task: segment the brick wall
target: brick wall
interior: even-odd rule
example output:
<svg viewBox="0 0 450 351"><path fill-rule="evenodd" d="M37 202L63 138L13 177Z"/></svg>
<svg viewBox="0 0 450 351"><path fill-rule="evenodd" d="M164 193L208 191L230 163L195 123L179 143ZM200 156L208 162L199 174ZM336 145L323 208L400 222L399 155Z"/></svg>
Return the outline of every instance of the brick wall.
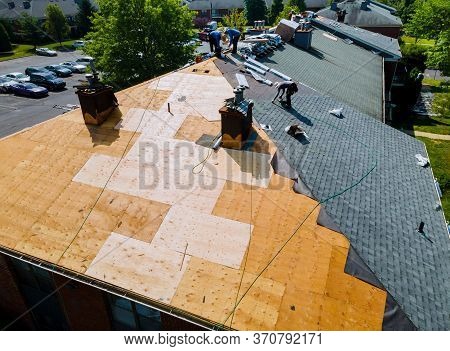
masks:
<svg viewBox="0 0 450 351"><path fill-rule="evenodd" d="M71 330L84 331L111 330L110 320L102 291L92 287L75 281L71 281L67 284L68 279L60 275L54 274L55 283L57 287L64 285L59 291L59 299L64 310Z"/></svg>
<svg viewBox="0 0 450 351"><path fill-rule="evenodd" d="M360 28L365 29L369 31L377 33L393 38L398 39L398 38L400 34L401 27L362 27Z"/></svg>
<svg viewBox="0 0 450 351"><path fill-rule="evenodd" d="M0 322L10 322L27 310L26 304L16 284L14 277L14 273L8 262L9 258L1 254L0 255ZM29 314L23 317L16 323L9 328L9 330L31 330L35 329L33 320L31 315ZM0 328L4 328L2 324Z"/></svg>

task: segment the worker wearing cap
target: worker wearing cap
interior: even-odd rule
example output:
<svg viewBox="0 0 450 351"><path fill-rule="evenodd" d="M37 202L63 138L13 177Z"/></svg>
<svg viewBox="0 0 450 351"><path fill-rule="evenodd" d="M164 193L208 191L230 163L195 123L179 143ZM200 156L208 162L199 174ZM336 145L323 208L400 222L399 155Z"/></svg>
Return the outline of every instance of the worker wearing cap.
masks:
<svg viewBox="0 0 450 351"><path fill-rule="evenodd" d="M221 55L221 46L220 42L222 35L223 34L219 31L215 30L215 31L210 32L208 37L209 39L210 46L211 52L215 52L215 55L218 57L222 56Z"/></svg>
<svg viewBox="0 0 450 351"><path fill-rule="evenodd" d="M237 53L237 47L239 39L241 35L240 31L236 30L238 29L233 29L229 28L225 30L225 34L229 36L230 43L229 44L229 48L232 44L233 46L232 53Z"/></svg>

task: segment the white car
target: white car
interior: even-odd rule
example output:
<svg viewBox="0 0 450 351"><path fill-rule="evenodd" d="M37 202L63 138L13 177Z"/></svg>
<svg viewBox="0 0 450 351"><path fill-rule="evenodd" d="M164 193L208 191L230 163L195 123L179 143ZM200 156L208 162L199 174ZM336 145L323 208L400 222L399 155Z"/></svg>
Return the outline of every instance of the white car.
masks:
<svg viewBox="0 0 450 351"><path fill-rule="evenodd" d="M30 81L30 77L28 75L18 72L14 72L4 75L8 78L10 78L18 82L28 82Z"/></svg>
<svg viewBox="0 0 450 351"><path fill-rule="evenodd" d="M37 49L36 50L36 55L47 56L57 56L57 52L48 48L39 48Z"/></svg>
<svg viewBox="0 0 450 351"><path fill-rule="evenodd" d="M74 73L84 73L86 70L86 66L76 62L72 61L68 61L60 63L60 65L71 70Z"/></svg>
<svg viewBox="0 0 450 351"><path fill-rule="evenodd" d="M72 45L73 47L77 49L77 48L81 48L85 46L85 41L79 40L80 41L75 41Z"/></svg>
<svg viewBox="0 0 450 351"><path fill-rule="evenodd" d="M86 56L82 57L76 60L76 62L80 64L88 66L86 65L88 65L95 60L94 59L94 58L89 56Z"/></svg>
<svg viewBox="0 0 450 351"><path fill-rule="evenodd" d="M17 83L17 82L5 76L0 76L0 93L7 93L11 91L11 85Z"/></svg>

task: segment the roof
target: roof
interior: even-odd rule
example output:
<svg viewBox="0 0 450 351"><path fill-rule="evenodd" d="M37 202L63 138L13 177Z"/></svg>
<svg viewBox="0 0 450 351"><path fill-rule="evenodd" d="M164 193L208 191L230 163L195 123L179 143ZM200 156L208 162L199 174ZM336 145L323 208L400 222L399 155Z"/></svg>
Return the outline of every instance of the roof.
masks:
<svg viewBox="0 0 450 351"><path fill-rule="evenodd" d="M379 51L382 56L386 59L399 60L402 56L398 40L393 38L389 37L360 28L340 23L325 17L319 16L310 20L315 24L315 26L325 29L329 31L333 31L333 34L343 38L349 38L357 44L370 50Z"/></svg>
<svg viewBox="0 0 450 351"><path fill-rule="evenodd" d="M415 326L424 330L448 330L450 326L448 315L450 304L448 291L450 267L448 258L450 252L449 237L442 211L435 209L440 200L435 189L432 169L417 166L415 154L428 155L422 142L378 121L341 100L303 88L293 98L294 109L290 111L270 102L270 90L265 86L252 86L244 94L255 102L254 115L258 123L272 126L267 133L289 164L299 175L302 182L311 192L313 198L321 202L334 227L348 238L352 246L367 266L367 273L376 275L372 282L378 280L391 295ZM299 124L309 137L300 139L293 138L285 132L286 125ZM234 71L222 64L221 68L231 84L235 84ZM337 108L343 108L343 118L336 118L328 112ZM278 69L287 74L291 74L290 66L280 63ZM416 229L421 221L425 222L425 236L418 233ZM270 59L281 63L276 52ZM267 79L277 81L276 77L267 73ZM290 57L296 56L291 49Z"/></svg>
<svg viewBox="0 0 450 351"><path fill-rule="evenodd" d="M188 1L190 0L185 0L191 10L195 10L199 11L204 10L210 10L212 4L212 9L225 9L244 8L244 0L194 0ZM305 0L305 5L306 3L307 8L322 8L327 6L327 0ZM266 0L266 4L269 9L272 4L273 0Z"/></svg>
<svg viewBox="0 0 450 351"><path fill-rule="evenodd" d="M379 330L382 326L387 292L345 273L344 268L350 246L349 241L341 234L316 223L320 207L317 201L292 190L292 180L275 175L269 163L277 149L264 132L255 127L251 137L254 142L243 151L220 148L217 153L211 153L208 147L220 131L219 110L225 99L233 96L232 87L215 66L211 60L116 93L121 106L100 126L86 126L78 109L1 140L0 194L6 194L0 204L0 251L23 256L27 260L38 260L42 267L63 272L68 276L84 277L92 284L108 284L108 291L119 291L136 300L206 325L247 330L309 330L326 329ZM204 168L196 167L209 155ZM170 102L171 113L166 112Z"/></svg>
<svg viewBox="0 0 450 351"><path fill-rule="evenodd" d="M367 5L367 9L361 9L361 4L366 0L346 0L338 3L338 10L345 10L347 14L344 20L344 24L353 25L359 27L398 27L402 26L402 22L400 18L392 14L390 10L375 2L371 2ZM332 11L331 6L318 11L317 14L323 17L329 18L333 20L337 20L337 13L334 9Z"/></svg>
<svg viewBox="0 0 450 351"><path fill-rule="evenodd" d="M330 95L354 107L379 120L383 121L383 62L381 57L369 51L354 45L346 44L342 39L332 36L321 29L314 29L312 33L312 49L307 51L287 44L283 50L276 51L272 57L262 61L268 66L288 75L293 79L301 82L323 94Z"/></svg>
<svg viewBox="0 0 450 351"><path fill-rule="evenodd" d="M73 16L77 14L79 10L76 0L34 0L30 1L16 0L5 0L0 2L0 18L6 18L13 19L19 17L21 13L27 13L30 15L39 19L45 19L45 8L50 4L56 4L61 7L63 13L67 16ZM8 3L14 3L14 7L10 9ZM29 3L29 9L25 8L24 3ZM94 1L91 2L95 5Z"/></svg>

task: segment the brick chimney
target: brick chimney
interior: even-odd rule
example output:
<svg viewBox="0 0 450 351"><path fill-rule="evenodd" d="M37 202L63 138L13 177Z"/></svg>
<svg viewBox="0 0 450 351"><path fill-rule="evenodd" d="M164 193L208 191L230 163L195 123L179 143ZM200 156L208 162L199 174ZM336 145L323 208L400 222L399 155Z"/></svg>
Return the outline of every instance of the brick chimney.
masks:
<svg viewBox="0 0 450 351"><path fill-rule="evenodd" d="M234 149L242 149L250 134L252 125L252 112L254 104L252 100L246 100L243 95L244 87L237 87L234 91L235 97L227 100L225 106L218 111L221 115L222 147Z"/></svg>

